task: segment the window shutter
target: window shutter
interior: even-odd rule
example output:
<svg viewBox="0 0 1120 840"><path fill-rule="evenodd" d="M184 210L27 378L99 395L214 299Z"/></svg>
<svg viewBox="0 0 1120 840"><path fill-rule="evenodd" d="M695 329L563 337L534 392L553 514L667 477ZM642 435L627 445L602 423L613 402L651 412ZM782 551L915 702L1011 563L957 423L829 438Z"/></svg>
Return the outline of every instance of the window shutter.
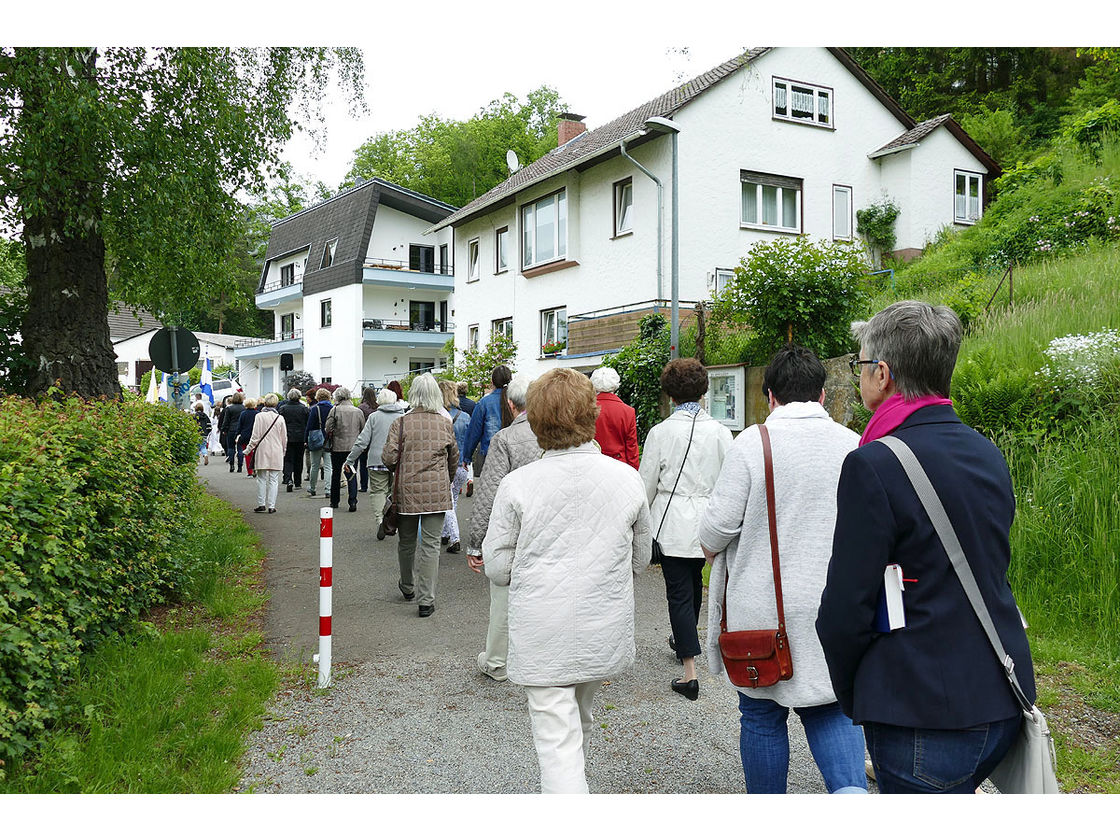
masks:
<svg viewBox="0 0 1120 840"><path fill-rule="evenodd" d="M786 189L801 190L803 185L803 179L745 170L741 170L741 180L745 182Z"/></svg>

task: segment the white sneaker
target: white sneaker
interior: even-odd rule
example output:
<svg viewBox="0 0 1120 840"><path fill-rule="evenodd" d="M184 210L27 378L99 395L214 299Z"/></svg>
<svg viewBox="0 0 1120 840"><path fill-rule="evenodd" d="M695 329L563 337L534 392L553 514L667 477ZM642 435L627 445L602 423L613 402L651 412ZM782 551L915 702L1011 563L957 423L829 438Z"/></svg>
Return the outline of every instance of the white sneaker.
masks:
<svg viewBox="0 0 1120 840"><path fill-rule="evenodd" d="M486 652L484 651L478 655L477 663L479 672L498 682L507 681L506 667L494 668L490 668L486 666Z"/></svg>

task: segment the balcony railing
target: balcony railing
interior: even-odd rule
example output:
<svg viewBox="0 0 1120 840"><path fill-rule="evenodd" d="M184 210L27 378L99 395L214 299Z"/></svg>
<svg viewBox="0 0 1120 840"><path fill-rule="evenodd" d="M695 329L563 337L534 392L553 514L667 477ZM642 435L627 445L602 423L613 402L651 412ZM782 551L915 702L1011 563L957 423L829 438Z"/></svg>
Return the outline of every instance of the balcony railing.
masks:
<svg viewBox="0 0 1120 840"><path fill-rule="evenodd" d="M445 275L449 276L454 274L453 264L444 265L432 264L425 266L413 267L411 260L400 260L375 257L366 260L363 265L364 268L376 268L403 271L409 271Z"/></svg>
<svg viewBox="0 0 1120 840"><path fill-rule="evenodd" d="M303 336L303 330L295 330L280 333L272 337L240 339L235 343L235 348L249 347L294 340L302 340Z"/></svg>
<svg viewBox="0 0 1120 840"><path fill-rule="evenodd" d="M302 276L293 280L274 280L269 282L257 292L258 295L267 293L286 288L302 287Z"/></svg>
<svg viewBox="0 0 1120 840"><path fill-rule="evenodd" d="M451 322L416 320L399 320L376 318L367 318L362 321L363 330L396 330L422 332L450 332L456 326Z"/></svg>

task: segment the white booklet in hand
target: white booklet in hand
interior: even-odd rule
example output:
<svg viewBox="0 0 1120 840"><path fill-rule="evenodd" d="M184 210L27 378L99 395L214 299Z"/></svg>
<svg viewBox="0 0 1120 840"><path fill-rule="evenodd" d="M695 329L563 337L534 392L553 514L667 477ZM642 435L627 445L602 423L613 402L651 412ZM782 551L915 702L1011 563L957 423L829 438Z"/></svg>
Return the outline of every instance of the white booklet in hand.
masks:
<svg viewBox="0 0 1120 840"><path fill-rule="evenodd" d="M905 627L906 623L903 602L903 592L905 587L901 565L892 564L885 567L882 587L876 612L874 628L877 632L891 632Z"/></svg>

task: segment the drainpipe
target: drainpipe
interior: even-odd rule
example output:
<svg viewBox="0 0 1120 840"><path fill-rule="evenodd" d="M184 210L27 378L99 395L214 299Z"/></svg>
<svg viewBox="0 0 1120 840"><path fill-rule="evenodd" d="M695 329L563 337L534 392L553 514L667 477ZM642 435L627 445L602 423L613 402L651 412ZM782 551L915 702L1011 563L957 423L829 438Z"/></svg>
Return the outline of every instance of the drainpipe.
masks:
<svg viewBox="0 0 1120 840"><path fill-rule="evenodd" d="M657 299L661 300L663 296L663 275L662 264L663 242L663 184L653 173L628 154L626 146L626 139L620 141L620 152L623 157L633 163L641 172L654 181L657 187ZM640 134L646 134L645 129Z"/></svg>

